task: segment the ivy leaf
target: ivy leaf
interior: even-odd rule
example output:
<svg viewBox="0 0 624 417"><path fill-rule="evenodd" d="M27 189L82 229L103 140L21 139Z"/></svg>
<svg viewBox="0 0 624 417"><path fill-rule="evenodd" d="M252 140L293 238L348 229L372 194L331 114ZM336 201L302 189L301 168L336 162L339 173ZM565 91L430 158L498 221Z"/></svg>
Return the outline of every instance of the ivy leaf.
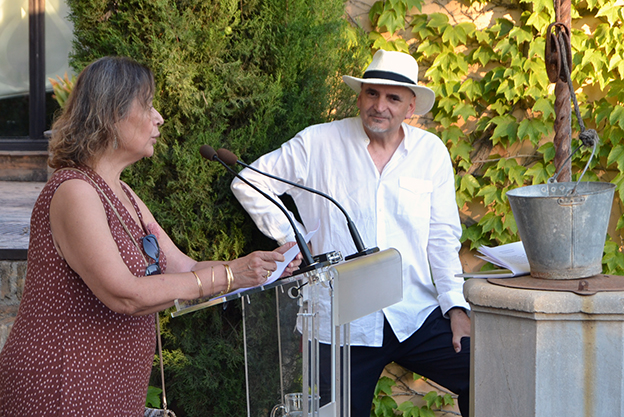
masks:
<svg viewBox="0 0 624 417"><path fill-rule="evenodd" d="M612 182L616 185L616 189L620 195L621 196L624 192L624 175L621 171ZM620 221L618 221L618 225L617 227L619 230L620 226Z"/></svg>
<svg viewBox="0 0 624 417"><path fill-rule="evenodd" d="M404 3L399 3L393 8L390 3L386 3L386 6L381 14L377 23L378 27L385 27L391 35L397 31L395 30L404 28L405 24L405 7Z"/></svg>
<svg viewBox="0 0 624 417"><path fill-rule="evenodd" d="M153 386L149 386L148 389L146 400L146 406L157 408L161 407L161 403L160 394L162 393L162 389Z"/></svg>
<svg viewBox="0 0 624 417"><path fill-rule="evenodd" d="M477 49L472 52L472 59L477 60L483 66L484 66L491 61L495 61L497 56L489 45L480 45Z"/></svg>
<svg viewBox="0 0 624 417"><path fill-rule="evenodd" d="M607 3L604 7L601 7L595 17L600 17L604 16L612 27L617 24L617 22L621 21L620 12L623 5L621 1L617 1L612 4Z"/></svg>
<svg viewBox="0 0 624 417"><path fill-rule="evenodd" d="M438 108L443 109L444 109L445 112L449 113L460 103L459 99L455 97L443 96L438 101Z"/></svg>
<svg viewBox="0 0 624 417"><path fill-rule="evenodd" d="M420 407L415 406L411 401L405 401L398 406L398 410L402 411L403 413L403 417L419 417L420 415Z"/></svg>
<svg viewBox="0 0 624 417"><path fill-rule="evenodd" d="M537 13L533 13L527 20L527 25L533 26L540 32L544 32L547 27L553 20L551 17L552 15L554 18L554 13L549 14L542 12Z"/></svg>
<svg viewBox="0 0 624 417"><path fill-rule="evenodd" d="M533 111L537 111L541 112L544 120L549 118L552 116L554 119L555 115L555 111L553 103L550 99L543 98L539 98L533 107Z"/></svg>
<svg viewBox="0 0 624 417"><path fill-rule="evenodd" d="M414 16L410 24L412 30L412 34L417 35L420 39L425 40L435 35L434 31L428 27L427 16L426 14L420 14L415 16Z"/></svg>
<svg viewBox="0 0 624 417"><path fill-rule="evenodd" d="M486 185L486 186L480 189L476 196L480 196L484 198L484 203L486 206L497 200L499 190L498 189L495 185Z"/></svg>
<svg viewBox="0 0 624 417"><path fill-rule="evenodd" d="M462 117L464 121L468 121L469 116L476 116L476 110L475 112L474 106L461 102L454 108L452 114L454 117L458 116Z"/></svg>
<svg viewBox="0 0 624 417"><path fill-rule="evenodd" d="M447 129L443 130L441 134L441 138L444 143L451 143L452 145L456 145L459 139L465 136L462 130L457 126L451 126Z"/></svg>
<svg viewBox="0 0 624 417"><path fill-rule="evenodd" d="M435 28L441 29L448 25L449 20L447 15L442 13L432 13L432 14L428 16L430 17L428 25Z"/></svg>
<svg viewBox="0 0 624 417"><path fill-rule="evenodd" d="M382 35L377 32L372 31L369 35L369 39L373 41L372 44L372 48L377 50L381 49L386 50L392 50L392 48L389 43Z"/></svg>
<svg viewBox="0 0 624 417"><path fill-rule="evenodd" d="M435 413L431 410L424 407L421 407L420 412L420 417L435 417Z"/></svg>
<svg viewBox="0 0 624 417"><path fill-rule="evenodd" d="M489 46L492 42L492 37L491 37L489 32L484 30L478 30L474 32L474 35L476 39L479 43L483 43Z"/></svg>
<svg viewBox="0 0 624 417"><path fill-rule="evenodd" d="M614 71L612 70L617 69L620 75L620 77L624 76L624 58L618 54L614 54L611 58L609 62L608 69L610 71Z"/></svg>
<svg viewBox="0 0 624 417"><path fill-rule="evenodd" d="M617 162L619 172L624 170L624 145L620 145L618 144L612 148L608 156L607 161L607 165L610 165Z"/></svg>
<svg viewBox="0 0 624 417"><path fill-rule="evenodd" d="M544 68L545 46L545 39L542 37L538 37L531 41L527 57L532 58L537 57L541 59L542 63L542 68Z"/></svg>
<svg viewBox="0 0 624 417"><path fill-rule="evenodd" d="M469 100L473 101L477 99L482 96L483 93L482 84L476 81L471 78L467 78L460 86L458 92L464 93Z"/></svg>
<svg viewBox="0 0 624 417"><path fill-rule="evenodd" d="M416 7L420 13L421 11L422 13L422 6L424 2L425 1L419 0L406 0L407 11L409 11L414 7Z"/></svg>
<svg viewBox="0 0 624 417"><path fill-rule="evenodd" d="M514 27L510 32L508 37L515 39L517 46L525 42L533 42L533 35L531 31L530 31L528 27L524 26L525 27Z"/></svg>
<svg viewBox="0 0 624 417"><path fill-rule="evenodd" d="M384 376L378 380L375 390L375 396L377 396L381 393L385 393L383 394L390 396L392 393L392 387L396 385L396 382L392 379L388 377Z"/></svg>
<svg viewBox="0 0 624 417"><path fill-rule="evenodd" d="M554 159L556 152L553 142L547 142L538 149L538 152L542 153L543 155L544 162L548 162Z"/></svg>
<svg viewBox="0 0 624 417"><path fill-rule="evenodd" d="M511 56L517 56L517 45L516 45L511 42L510 42L509 38L503 38L502 40L498 42L494 48L495 51L499 51L502 58L506 58L506 55L511 54Z"/></svg>
<svg viewBox="0 0 624 417"><path fill-rule="evenodd" d="M376 20L377 16L381 15L383 13L384 9L384 2L382 1L378 1L374 3L369 11L368 16L369 14L369 20L374 23Z"/></svg>
<svg viewBox="0 0 624 417"><path fill-rule="evenodd" d="M602 52L595 49L591 49L584 51L582 60L581 61L581 66L584 66L588 64L591 64L593 68L596 73L600 72L604 66L606 61L606 58Z"/></svg>
<svg viewBox="0 0 624 417"><path fill-rule="evenodd" d="M611 82L610 88L608 92L607 93L607 97L616 97L618 101L623 102L624 100L624 81L620 80L613 80L615 81Z"/></svg>
<svg viewBox="0 0 624 417"><path fill-rule="evenodd" d="M509 212L503 216L503 228L509 230L512 234L516 235L518 231L517 226L517 224L514 216L513 213Z"/></svg>
<svg viewBox="0 0 624 417"><path fill-rule="evenodd" d="M499 234L503 232L504 230L502 219L498 214L493 211L490 211L484 215L479 222L479 225L481 225L483 231L488 232L494 232Z"/></svg>
<svg viewBox="0 0 624 417"><path fill-rule="evenodd" d="M447 25L444 28L442 36L442 41L450 43L453 48L455 48L461 44L465 44L467 39L465 35L466 34L459 30L458 31L456 26Z"/></svg>
<svg viewBox="0 0 624 417"><path fill-rule="evenodd" d="M450 151L452 160L454 160L459 157L460 157L466 160L470 160L470 153L473 149L471 145L465 141L460 141L457 145L453 146Z"/></svg>
<svg viewBox="0 0 624 417"><path fill-rule="evenodd" d="M429 391L423 398L426 402L427 403L427 407L430 408L434 405L438 408L440 408L442 404L442 399L438 394L436 391Z"/></svg>
<svg viewBox="0 0 624 417"><path fill-rule="evenodd" d="M518 139L522 140L528 137L532 144L536 145L539 143L543 136L547 136L549 132L543 120L535 118L528 118L521 121L518 127Z"/></svg>
<svg viewBox="0 0 624 417"><path fill-rule="evenodd" d="M475 224L467 228L463 229L462 235L460 241L464 242L467 240L476 244L473 248L471 244L471 250L479 246L478 242L481 240L484 234L480 225Z"/></svg>
<svg viewBox="0 0 624 417"><path fill-rule="evenodd" d="M551 14L554 14L554 7L552 1L548 0L541 0L533 1L525 0L521 0L521 2L526 3L532 4L534 13L538 13L545 9L551 12Z"/></svg>
<svg viewBox="0 0 624 417"><path fill-rule="evenodd" d="M464 33L465 38L472 37L473 35L476 31L476 26L474 23L470 22L460 22L460 23L456 25L457 30Z"/></svg>
<svg viewBox="0 0 624 417"><path fill-rule="evenodd" d="M506 36L515 26L513 22L507 19L501 18L496 19L496 24L492 26L491 31L495 33L498 38L502 38Z"/></svg>
<svg viewBox="0 0 624 417"><path fill-rule="evenodd" d="M523 185L525 176L526 169L524 166L516 164L514 167L509 168L508 172L508 176L509 180L518 185Z"/></svg>
<svg viewBox="0 0 624 417"><path fill-rule="evenodd" d="M499 138L507 137L511 139L516 139L517 135L518 124L516 119L510 115L503 116L497 116L493 118L491 122L495 124L496 126L492 135L492 140Z"/></svg>
<svg viewBox="0 0 624 417"><path fill-rule="evenodd" d="M392 397L388 396L383 396L379 397L374 397L373 401L374 407L374 415L382 417L394 417L394 411L397 407L397 403Z"/></svg>
<svg viewBox="0 0 624 417"><path fill-rule="evenodd" d="M526 171L526 175L532 178L532 184L534 185L546 183L550 176L548 170L541 162L537 162L531 167Z"/></svg>
<svg viewBox="0 0 624 417"><path fill-rule="evenodd" d="M454 401L452 396L448 393L447 392L444 396L444 405L454 405Z"/></svg>
<svg viewBox="0 0 624 417"><path fill-rule="evenodd" d="M465 191L466 191L472 196L474 195L474 191L480 187L480 185L478 181L473 175L469 174L464 174L466 175L461 176L460 185L460 190Z"/></svg>
<svg viewBox="0 0 624 417"><path fill-rule="evenodd" d="M418 47L417 52L421 53L427 57L436 56L442 52L442 45L438 42L432 42L427 39Z"/></svg>
<svg viewBox="0 0 624 417"><path fill-rule="evenodd" d="M620 105L615 105L609 117L609 121L611 125L615 125L617 124L620 128L624 129L624 107Z"/></svg>

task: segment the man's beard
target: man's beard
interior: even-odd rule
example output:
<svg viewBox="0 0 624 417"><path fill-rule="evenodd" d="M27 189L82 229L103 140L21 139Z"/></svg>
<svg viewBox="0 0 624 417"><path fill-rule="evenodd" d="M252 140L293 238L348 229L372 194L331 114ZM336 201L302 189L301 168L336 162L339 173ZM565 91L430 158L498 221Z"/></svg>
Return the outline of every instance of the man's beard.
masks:
<svg viewBox="0 0 624 417"><path fill-rule="evenodd" d="M369 123L367 123L365 119L361 117L363 124L368 130L374 133L384 133L388 131L390 129L388 128L383 128L376 125L372 125Z"/></svg>

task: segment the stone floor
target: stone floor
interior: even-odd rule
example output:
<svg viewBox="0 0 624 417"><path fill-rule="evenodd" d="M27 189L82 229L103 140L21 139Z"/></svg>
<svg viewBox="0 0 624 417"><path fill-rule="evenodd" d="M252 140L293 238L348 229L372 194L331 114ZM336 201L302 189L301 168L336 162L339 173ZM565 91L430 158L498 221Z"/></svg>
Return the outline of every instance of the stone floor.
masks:
<svg viewBox="0 0 624 417"><path fill-rule="evenodd" d="M25 253L28 247L29 239L29 226L31 213L36 200L45 183L41 182L24 182L0 181L0 259L16 259L15 256Z"/></svg>

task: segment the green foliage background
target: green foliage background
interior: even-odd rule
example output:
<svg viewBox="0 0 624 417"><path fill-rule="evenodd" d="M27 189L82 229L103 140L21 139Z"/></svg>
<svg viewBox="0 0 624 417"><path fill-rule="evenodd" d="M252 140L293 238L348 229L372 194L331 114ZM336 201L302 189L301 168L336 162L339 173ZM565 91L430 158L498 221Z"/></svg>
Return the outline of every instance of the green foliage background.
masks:
<svg viewBox="0 0 624 417"><path fill-rule="evenodd" d="M454 11L472 9L472 13L452 15L448 13L422 13L423 5L433 3L419 0L387 0L374 3L367 15L373 28L368 35L372 49L398 50L411 53L425 69L424 84L435 90L437 100L432 112L431 128L447 145L455 164L458 206L468 212L480 206L486 214L477 218L464 217L462 241L471 248L508 243L519 239L517 227L505 194L509 190L520 186L545 183L555 172L554 161L555 150L551 139L554 133L555 109L554 85L549 82L544 61L545 37L548 25L556 21L553 1L512 0L504 2L460 1ZM624 189L624 60L624 3L620 0L571 0L572 22L571 42L573 67L571 74L585 127L596 129L600 137L600 146L583 181L608 181L616 184L615 209L622 211L622 193ZM434 416L448 399L430 392L422 397L427 403L420 407L408 401L398 407L391 394L389 381L382 379L378 385L372 416ZM603 272L621 275L624 271L624 255L622 251L622 232L624 217L620 216L613 234L607 238L603 260ZM521 16L517 22L507 17L494 19L485 27L479 27L469 18L497 8ZM577 179L589 158L591 149L584 149L572 158L573 180ZM572 115L573 150L578 144L579 124ZM443 10L445 3L434 2ZM462 18L459 23L451 17Z"/></svg>
<svg viewBox="0 0 624 417"><path fill-rule="evenodd" d="M361 67L365 43L343 18L343 2L334 0L123 0L68 0L75 36L71 64L77 72L93 60L105 55L127 55L143 63L154 71L157 86L154 104L166 120L154 156L138 163L124 173L124 178L149 206L163 227L180 248L196 259L231 259L256 249L273 249L274 243L260 236L229 190L230 176L221 166L203 161L198 151L201 144L228 148L248 162L276 147L306 126L353 114L355 97L342 86L339 76ZM179 416L246 415L240 303L230 303L226 309L216 307L173 319L163 316L168 401ZM275 377L266 373L266 392L256 394L265 401L252 412L261 415L279 400L272 389ZM247 329L256 340L274 344L274 335L259 327ZM253 315L262 316L275 307L270 300L255 302ZM278 369L273 356L267 355L265 368ZM161 386L156 377L151 385Z"/></svg>
<svg viewBox="0 0 624 417"><path fill-rule="evenodd" d="M552 136L555 98L544 67L545 28L556 19L552 1L509 0L505 2L459 1L460 6L479 8L499 7L520 12L518 22L504 16L479 29L470 19L457 23L445 13L422 13L422 0L389 0L374 2L368 17L373 28L362 43L360 30L350 29L343 17L343 2L335 0L253 0L242 2L223 0L68 0L76 38L72 63L76 70L102 55L129 55L154 69L157 85L155 104L166 120L155 156L136 165L124 177L152 209L163 226L181 248L196 258L230 259L255 249L272 247L272 243L261 237L229 192L230 178L221 167L203 162L197 151L201 144L229 148L247 161L277 147L306 125L354 114L354 96L340 83L339 74L359 73L376 49L400 50L413 54L425 70L423 82L435 90L437 98L430 125L449 147L457 172L457 195L459 207L483 206L486 215L464 221L463 241L472 248L485 244L506 243L518 239L517 228L505 195L508 189L545 182L554 172ZM616 201L619 205L624 184L624 82L623 9L621 0L572 0L572 76L586 127L597 129L602 143L585 180L611 181L617 185ZM224 309L214 308L176 319L164 319L169 398L180 416L244 414L242 401L231 400L244 398L240 314L237 304ZM375 415L427 416L448 399L427 399L427 406L394 408L389 400L377 398ZM621 234L624 218L619 218L616 235L608 240L603 261L605 273L624 274ZM573 157L573 179L585 165L590 150L584 150ZM579 130L573 116L573 134ZM260 306L257 316L267 314ZM272 396L263 409L275 402Z"/></svg>
<svg viewBox="0 0 624 417"><path fill-rule="evenodd" d="M368 34L373 49L401 50L413 54L426 70L424 83L436 91L437 101L432 111L434 130L448 146L457 170L457 198L460 209L466 204L482 204L488 213L476 222L466 222L463 239L473 248L483 244L506 243L517 239L517 228L505 196L507 190L525 185L545 183L554 173L554 147L551 140L555 116L553 84L549 82L544 61L545 39L547 26L556 20L552 1L511 1L502 3L477 0L460 4L484 10L499 7L520 14L518 23L506 17L492 20L488 26L478 28L470 19L454 24L446 13L421 14L423 0L391 0L375 2L368 15L374 30ZM616 199L621 202L624 174L624 84L623 9L621 0L602 0L582 1L572 0L572 27L571 38L573 69L571 75L585 125L598 131L600 138L599 150L583 180L611 181L617 185ZM623 257L619 251L621 240L618 235L617 242L610 241L606 246L605 272L624 273ZM573 156L573 181L584 167L591 150L585 149ZM572 115L573 149L577 146L578 123ZM618 232L624 224L620 218ZM523 143L522 153L516 151Z"/></svg>

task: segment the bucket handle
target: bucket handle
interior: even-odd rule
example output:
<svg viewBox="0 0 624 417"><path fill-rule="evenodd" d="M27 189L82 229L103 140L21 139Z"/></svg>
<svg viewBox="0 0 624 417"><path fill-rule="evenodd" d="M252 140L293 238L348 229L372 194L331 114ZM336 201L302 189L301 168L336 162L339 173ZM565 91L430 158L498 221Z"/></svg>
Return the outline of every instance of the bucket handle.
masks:
<svg viewBox="0 0 624 417"><path fill-rule="evenodd" d="M592 152L590 157L585 166L585 167L575 185L573 189L568 192L568 195L573 195L576 193L576 189L579 183L581 182L582 178L587 170L594 155L596 150L597 141L593 141ZM556 180L562 169L565 165L577 151L581 148L582 144L575 149L561 165L559 169L552 177L548 179L547 183L549 184L556 183Z"/></svg>

